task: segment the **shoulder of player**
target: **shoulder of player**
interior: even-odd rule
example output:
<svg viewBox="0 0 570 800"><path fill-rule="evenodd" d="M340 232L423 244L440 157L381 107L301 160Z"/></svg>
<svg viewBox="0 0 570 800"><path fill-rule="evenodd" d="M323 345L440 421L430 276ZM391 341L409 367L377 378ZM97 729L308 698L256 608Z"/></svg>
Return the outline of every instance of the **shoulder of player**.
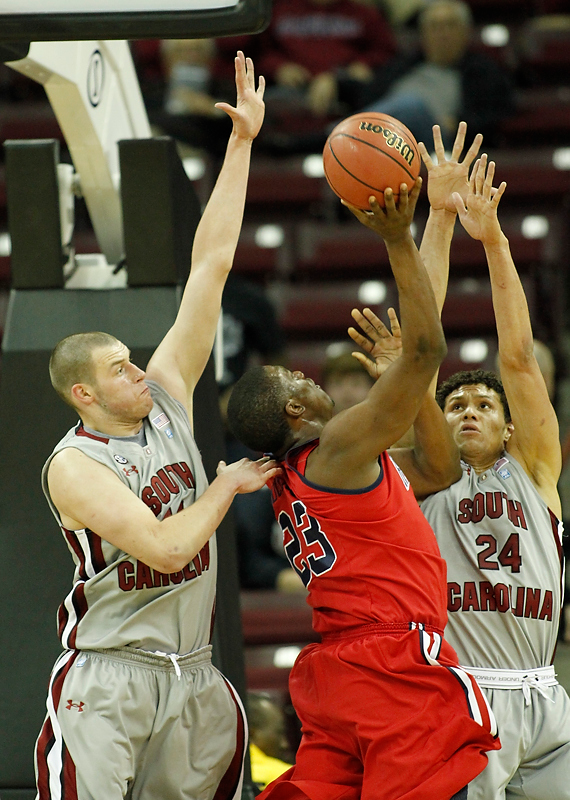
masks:
<svg viewBox="0 0 570 800"><path fill-rule="evenodd" d="M558 490L558 477L553 471L551 467L546 460L536 459L531 466L525 461L524 457L515 443L511 444L510 441L507 447L507 453L510 461L515 463L519 469L532 485L551 511L560 519L562 513L560 497Z"/></svg>
<svg viewBox="0 0 570 800"><path fill-rule="evenodd" d="M47 468L47 475L50 491L54 485L61 483L65 486L95 479L99 476L103 479L111 476L119 480L110 468L75 447L65 447L54 455Z"/></svg>

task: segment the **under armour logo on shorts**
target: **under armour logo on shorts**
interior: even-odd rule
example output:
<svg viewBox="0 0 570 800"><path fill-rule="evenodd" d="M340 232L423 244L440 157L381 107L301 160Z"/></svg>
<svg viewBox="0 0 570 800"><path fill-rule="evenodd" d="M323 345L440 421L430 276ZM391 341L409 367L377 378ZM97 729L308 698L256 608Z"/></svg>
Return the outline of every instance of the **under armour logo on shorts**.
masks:
<svg viewBox="0 0 570 800"><path fill-rule="evenodd" d="M78 712L82 712L84 709L85 704L82 700L78 703L73 703L72 699L68 699L66 707L67 710L71 710L73 708L77 708Z"/></svg>

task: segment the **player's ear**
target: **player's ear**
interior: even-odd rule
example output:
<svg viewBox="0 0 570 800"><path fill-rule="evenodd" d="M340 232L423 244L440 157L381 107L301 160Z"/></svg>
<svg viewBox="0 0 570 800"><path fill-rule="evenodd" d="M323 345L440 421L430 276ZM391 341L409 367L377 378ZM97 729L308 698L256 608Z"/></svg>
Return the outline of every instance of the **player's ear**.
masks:
<svg viewBox="0 0 570 800"><path fill-rule="evenodd" d="M289 416L295 418L299 418L303 414L305 410L305 406L299 402L296 398L290 398L285 405L285 413Z"/></svg>
<svg viewBox="0 0 570 800"><path fill-rule="evenodd" d="M504 439L505 443L506 444L511 437L514 431L514 425L512 422L508 422L506 426L506 430Z"/></svg>
<svg viewBox="0 0 570 800"><path fill-rule="evenodd" d="M94 401L94 396L87 384L77 383L72 386L71 391L71 395L75 405L80 407L89 405Z"/></svg>

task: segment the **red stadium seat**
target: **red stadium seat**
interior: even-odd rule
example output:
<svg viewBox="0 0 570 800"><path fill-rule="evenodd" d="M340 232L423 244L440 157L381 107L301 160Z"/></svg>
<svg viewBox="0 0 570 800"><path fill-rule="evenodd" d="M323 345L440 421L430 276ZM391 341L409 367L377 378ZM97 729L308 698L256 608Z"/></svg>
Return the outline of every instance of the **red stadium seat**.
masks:
<svg viewBox="0 0 570 800"><path fill-rule="evenodd" d="M357 223L333 224L308 222L297 225L295 232L295 258L294 273L296 277L323 279L333 278L353 279L359 277L375 278L381 275L391 277L388 257L385 245L377 234Z"/></svg>
<svg viewBox="0 0 570 800"><path fill-rule="evenodd" d="M387 308L395 303L394 283L386 284L386 298L381 302L373 303L359 299L359 289L362 283L344 282L340 284L315 284L300 286L284 286L281 294L279 304L279 320L290 340L329 339L336 337L342 340L348 339L346 332L348 326L352 324L351 311L354 307L361 308L365 305L385 318Z"/></svg>

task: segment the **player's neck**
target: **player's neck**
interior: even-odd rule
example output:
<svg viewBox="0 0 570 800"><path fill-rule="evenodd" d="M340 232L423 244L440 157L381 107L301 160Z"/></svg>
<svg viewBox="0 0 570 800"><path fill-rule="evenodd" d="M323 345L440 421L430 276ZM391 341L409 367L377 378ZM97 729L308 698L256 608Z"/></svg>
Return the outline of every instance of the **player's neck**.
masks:
<svg viewBox="0 0 570 800"><path fill-rule="evenodd" d="M134 436L140 432L143 424L142 420L134 421L114 418L107 415L82 415L82 421L84 426L96 432L113 436L118 436L125 437Z"/></svg>
<svg viewBox="0 0 570 800"><path fill-rule="evenodd" d="M501 453L496 453L492 455L470 456L462 456L462 460L474 469L477 474L481 474L485 472L493 466L501 456Z"/></svg>

